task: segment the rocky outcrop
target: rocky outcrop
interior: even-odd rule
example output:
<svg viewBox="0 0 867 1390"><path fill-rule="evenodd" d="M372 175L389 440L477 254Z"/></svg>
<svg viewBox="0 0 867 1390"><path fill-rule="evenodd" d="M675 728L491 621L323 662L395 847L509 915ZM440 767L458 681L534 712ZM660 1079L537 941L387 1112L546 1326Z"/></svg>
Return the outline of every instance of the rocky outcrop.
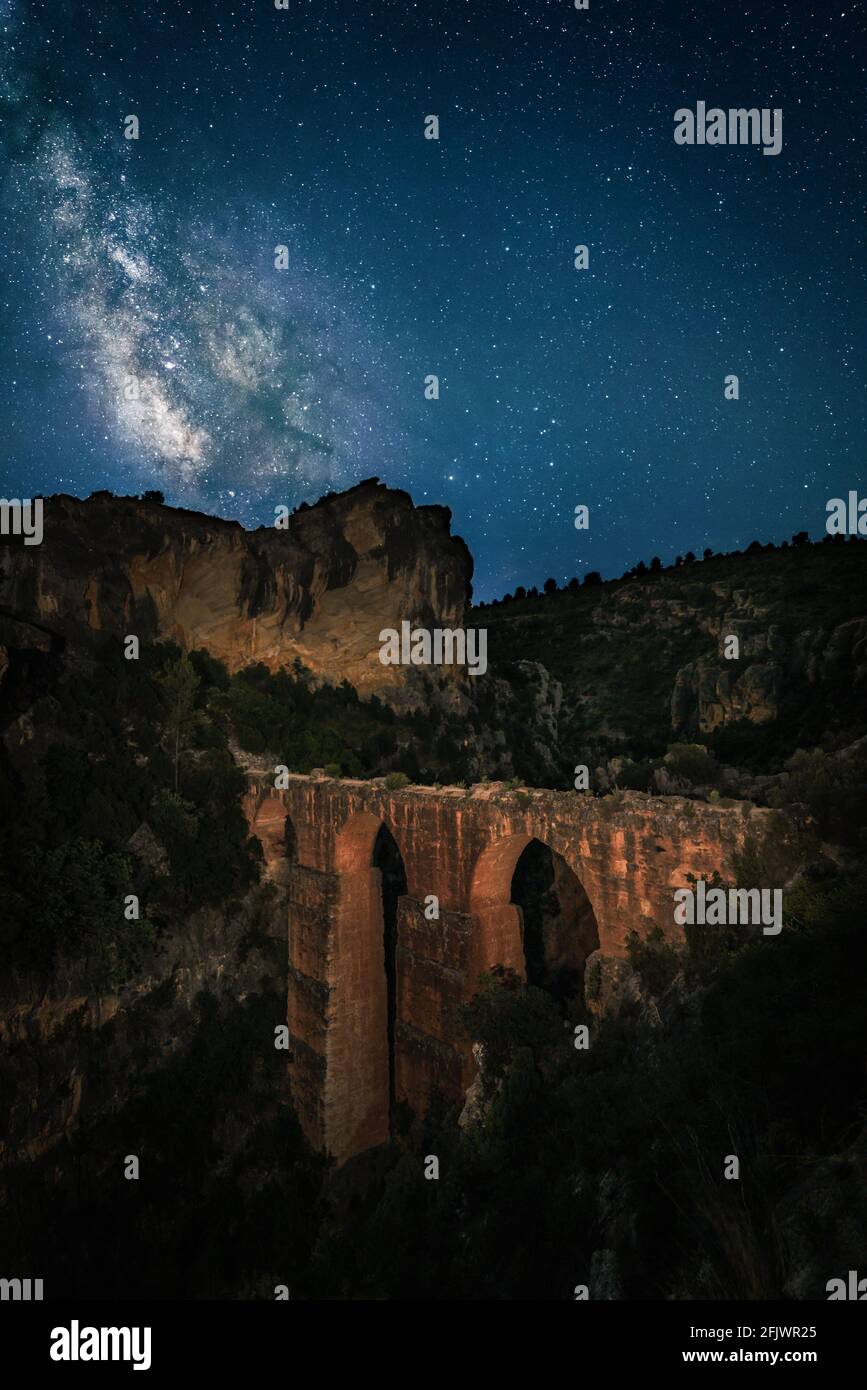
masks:
<svg viewBox="0 0 867 1390"><path fill-rule="evenodd" d="M45 500L43 543L25 547L21 538L4 539L0 553L0 612L78 643L95 633L137 634L142 640L169 639L188 649L205 648L232 670L257 661L275 670L296 660L333 683L347 680L364 693L401 685L406 668L379 663L379 632L406 619L423 626L460 626L471 591L472 560L464 542L450 534L450 510L435 506L415 507L407 493L387 488L373 479L293 513L283 530L267 526L248 532L240 524L143 500L96 493L85 502L62 494Z"/></svg>
<svg viewBox="0 0 867 1390"><path fill-rule="evenodd" d="M602 583L571 583L563 590L480 606L470 621L488 624L489 662L494 671L517 654L544 664L562 688L557 746L575 751L571 761L594 766L618 755L637 761L661 755L671 741L712 735L734 724L767 727L767 740L744 729L719 741L732 757L749 746L752 761L767 747L767 771L776 771L782 758L826 735L839 745L864 733L863 691L867 682L867 545L863 540L835 543L828 536L822 543L771 547L752 546L746 551L632 574Z"/></svg>
<svg viewBox="0 0 867 1390"><path fill-rule="evenodd" d="M740 672L734 667L723 668L699 661L685 666L677 674L671 700L671 719L673 732L696 730L707 734L726 724L740 720L761 724L773 721L778 716L778 699L782 681L782 671L773 663L757 662Z"/></svg>
<svg viewBox="0 0 867 1390"><path fill-rule="evenodd" d="M694 615L699 626L716 640L717 656L703 656L678 670L671 696L672 731L711 733L722 726L739 721L762 725L778 719L781 699L795 688L830 687L842 681L857 688L867 682L867 618L850 619L829 630L808 628L787 634L780 623L772 621L773 604L760 602L747 590L718 584L711 586L713 600L703 613ZM737 638L738 657L726 660L725 644L729 638Z"/></svg>
<svg viewBox="0 0 867 1390"><path fill-rule="evenodd" d="M76 965L60 965L49 984L7 971L0 973L0 1090L6 1099L0 1142L0 1166L45 1155L74 1131L83 1116L91 1123L121 1106L127 1098L132 1074L140 1080L149 1069L168 1057L195 1015L194 1001L201 991L219 992L227 986L234 1000L243 1001L247 995L264 990L279 996L285 992L285 900L271 884L253 889L234 915L206 908L194 914L179 931L171 934L138 974L116 993L95 994Z"/></svg>
<svg viewBox="0 0 867 1390"><path fill-rule="evenodd" d="M829 630L807 629L787 639L773 623L764 631L742 620L727 616L722 619L717 636L738 636L740 652L737 660L702 658L679 669L671 697L671 718L673 731L710 733L723 725L742 720L758 725L778 719L781 697L796 687L825 687L829 692L838 685L857 691L867 687L867 618L850 619Z"/></svg>

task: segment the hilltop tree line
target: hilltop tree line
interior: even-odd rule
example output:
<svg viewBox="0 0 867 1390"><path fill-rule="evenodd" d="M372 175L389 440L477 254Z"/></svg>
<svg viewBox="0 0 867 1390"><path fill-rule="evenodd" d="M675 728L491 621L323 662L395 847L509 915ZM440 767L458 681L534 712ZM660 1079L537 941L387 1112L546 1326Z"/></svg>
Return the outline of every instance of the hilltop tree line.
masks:
<svg viewBox="0 0 867 1390"><path fill-rule="evenodd" d="M528 588L519 584L513 593L507 593L500 599L493 599L490 603L480 602L475 605L478 609L500 606L512 602L552 595L556 593L572 593L601 586L605 582L600 572L592 569L581 579L576 576L560 587L555 578L550 577L544 581L541 591L536 585ZM764 543L754 540L747 546L745 551L715 552L708 546L704 550L701 559L705 561L721 558L732 558L743 553L752 555L814 544L846 544L851 538L842 535L826 536L819 542L811 542L806 530L794 534L790 541L783 541L778 547L772 542ZM692 550L677 556L672 564L666 567L658 556L654 556L648 565L642 560L619 576L621 581L669 572L701 562Z"/></svg>

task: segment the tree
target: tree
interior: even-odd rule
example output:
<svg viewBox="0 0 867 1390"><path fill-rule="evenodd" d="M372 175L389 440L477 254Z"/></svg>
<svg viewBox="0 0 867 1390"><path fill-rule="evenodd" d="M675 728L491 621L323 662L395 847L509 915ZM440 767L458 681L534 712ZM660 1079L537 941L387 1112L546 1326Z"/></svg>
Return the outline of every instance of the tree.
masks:
<svg viewBox="0 0 867 1390"><path fill-rule="evenodd" d="M581 581L577 577L573 577L568 583L567 588L570 592L575 592L581 587Z"/></svg>
<svg viewBox="0 0 867 1390"><path fill-rule="evenodd" d="M687 551L684 557L684 563L689 564L694 563L696 558L694 553L691 551Z"/></svg>
<svg viewBox="0 0 867 1390"><path fill-rule="evenodd" d="M514 598L517 600L521 600L527 598L527 593L525 587L521 585L516 587Z"/></svg>
<svg viewBox="0 0 867 1390"><path fill-rule="evenodd" d="M163 505L165 504L165 498L163 492L159 490L147 490L142 495L142 501Z"/></svg>
<svg viewBox="0 0 867 1390"><path fill-rule="evenodd" d="M557 581L553 578L548 578L544 583L543 587L545 594L551 594L557 592Z"/></svg>
<svg viewBox="0 0 867 1390"><path fill-rule="evenodd" d="M585 575L583 583L584 587L594 587L602 584L602 577L600 573L596 571L590 571Z"/></svg>
<svg viewBox="0 0 867 1390"><path fill-rule="evenodd" d="M653 573L657 573L661 571L662 567L660 557L656 556L652 558L650 565L650 571Z"/></svg>
<svg viewBox="0 0 867 1390"><path fill-rule="evenodd" d="M711 547L706 547L703 552L703 559L706 560L713 558L713 553Z"/></svg>
<svg viewBox="0 0 867 1390"><path fill-rule="evenodd" d="M40 966L61 958L82 962L88 984L97 991L111 989L134 974L147 950L154 944L156 933L149 919L127 922L122 913L123 896L130 890L132 868L128 857L109 850L100 840L86 840L75 837L46 853L34 847L24 853L26 865L40 885L40 914L33 923L39 948Z"/></svg>
<svg viewBox="0 0 867 1390"><path fill-rule="evenodd" d="M802 546L808 544L808 531L801 531L792 536L792 545L797 546Z"/></svg>
<svg viewBox="0 0 867 1390"><path fill-rule="evenodd" d="M464 1035L479 1043L483 1050L482 1082L484 1090L492 1094L510 1066L523 1051L536 1067L563 1038L563 1025L554 1001L544 990L524 984L508 967L496 966L480 977L478 993L458 1010L459 1025Z"/></svg>
<svg viewBox="0 0 867 1390"><path fill-rule="evenodd" d="M199 678L186 652L184 653L158 677L167 703L166 728L169 733L174 735L174 788L177 793L179 778L179 759L181 731L196 719L196 703L199 687Z"/></svg>

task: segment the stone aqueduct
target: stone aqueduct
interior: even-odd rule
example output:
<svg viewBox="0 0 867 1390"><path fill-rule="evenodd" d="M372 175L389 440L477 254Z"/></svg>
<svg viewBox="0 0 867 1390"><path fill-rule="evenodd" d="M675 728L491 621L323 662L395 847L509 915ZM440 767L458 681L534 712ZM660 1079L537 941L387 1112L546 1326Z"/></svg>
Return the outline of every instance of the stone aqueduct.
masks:
<svg viewBox="0 0 867 1390"><path fill-rule="evenodd" d="M417 786L391 791L382 783L292 774L285 790L275 791L273 770L249 770L245 810L251 829L262 842L268 874L284 891L288 918L290 1074L295 1103L308 1140L341 1162L388 1139L391 1099L423 1112L434 1089L459 1100L475 1074L471 1048L456 1035L454 1008L473 995L480 972L502 963L524 976L523 917L510 892L515 864L530 841L539 841L568 864L589 899L602 962L624 957L627 932L657 924L673 935L673 890L687 884L687 875L731 877L733 853L767 812L743 802L731 807L632 793L601 799L575 792L536 790L519 795L501 786L437 789ZM390 984L383 918L382 871L374 865L374 847L385 824L402 856L406 891L398 898ZM437 896L439 917L429 921L423 908L430 895Z"/></svg>

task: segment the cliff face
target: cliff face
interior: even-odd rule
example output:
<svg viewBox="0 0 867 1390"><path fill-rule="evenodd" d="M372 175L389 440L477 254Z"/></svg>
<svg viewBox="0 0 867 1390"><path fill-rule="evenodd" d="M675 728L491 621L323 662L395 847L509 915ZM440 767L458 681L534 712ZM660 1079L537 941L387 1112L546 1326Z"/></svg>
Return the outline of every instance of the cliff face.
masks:
<svg viewBox="0 0 867 1390"><path fill-rule="evenodd" d="M7 1164L46 1155L62 1140L72 1138L79 1124L93 1125L128 1101L133 1076L138 1086L178 1049L196 1020L195 1000L206 990L218 998L228 982L235 1002L258 996L272 1007L277 1022L283 1017L286 987L285 956L285 909L280 898L253 891L235 916L213 909L200 910L185 923L183 931L172 933L130 982L115 992L96 995L74 966L63 965L49 984L0 970L0 1079L6 1104L0 1135L0 1173Z"/></svg>
<svg viewBox="0 0 867 1390"><path fill-rule="evenodd" d="M663 751L669 741L729 733L732 726L758 726L768 747L777 746L786 754L832 733L840 745L863 735L864 690L867 681L867 545L862 541L834 542L828 536L823 543L757 548L601 583L479 607L468 621L487 625L490 669L517 656L543 663L563 688L558 743L588 763L619 752L641 758ZM735 739L730 738L726 754L738 754ZM728 639L737 638L736 654Z"/></svg>
<svg viewBox="0 0 867 1390"><path fill-rule="evenodd" d="M372 479L290 516L285 530L267 526L251 532L235 523L146 501L98 494L85 501L62 495L45 500L43 544L26 547L20 538L4 540L0 553L0 604L4 613L47 628L74 643L88 632L137 633L142 639L167 638L188 649L205 648L232 670L256 661L276 669L298 658L310 669L336 683L345 679L365 693L402 684L405 667L384 667L378 659L380 630L406 619L424 625L460 626L470 594L472 559L463 541L450 535L450 512L441 506L415 507L407 493L389 489Z"/></svg>

